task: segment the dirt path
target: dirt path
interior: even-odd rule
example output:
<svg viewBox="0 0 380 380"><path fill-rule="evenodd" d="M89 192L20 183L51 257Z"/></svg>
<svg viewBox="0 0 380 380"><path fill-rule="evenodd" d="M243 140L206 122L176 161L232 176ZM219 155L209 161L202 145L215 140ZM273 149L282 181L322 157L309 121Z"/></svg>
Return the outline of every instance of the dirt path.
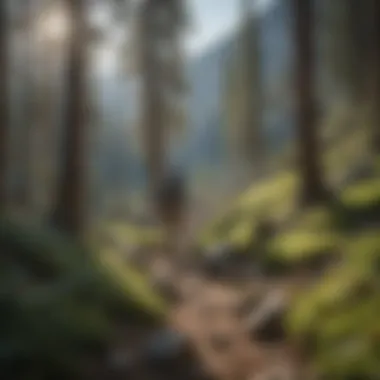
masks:
<svg viewBox="0 0 380 380"><path fill-rule="evenodd" d="M206 372L211 373L215 379L222 380L291 380L298 379L297 371L299 367L295 354L286 342L271 344L259 343L251 338L249 332L249 319L256 316L253 308L244 315L240 315L239 308L246 296L255 292L262 296L263 301L274 300L276 295L281 297L286 296L288 291L285 284L272 282L268 284L262 281L248 283L244 286L237 287L227 281L223 283L204 278L200 273L182 271L178 268L170 268L170 264L166 262L166 276L170 276L174 285L180 293L180 302L173 309L170 316L170 324L176 329L187 335L196 349L197 354ZM162 260L161 268L165 267Z"/></svg>

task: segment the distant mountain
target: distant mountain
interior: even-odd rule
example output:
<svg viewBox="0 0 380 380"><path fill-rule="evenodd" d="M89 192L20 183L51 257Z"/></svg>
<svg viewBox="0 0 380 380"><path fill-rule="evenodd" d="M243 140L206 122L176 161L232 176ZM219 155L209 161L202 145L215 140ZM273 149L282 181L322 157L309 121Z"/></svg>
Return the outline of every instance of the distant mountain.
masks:
<svg viewBox="0 0 380 380"><path fill-rule="evenodd" d="M188 121L188 138L184 147L174 155L175 160L188 169L193 170L203 165L208 166L218 165L224 159L225 151L223 116L224 79L228 65L235 53L238 40L237 32L234 32L188 63L186 70L189 84ZM290 95L291 82L292 48L290 29L291 16L288 1L279 1L266 13L259 20L261 39L261 53L263 85L266 102L264 112L264 128L267 134L269 143L276 149L292 137L292 123ZM126 117L132 125L137 118L138 104L136 88L132 83L121 84L117 79L112 82L106 80L103 84L106 105L104 111L107 125L123 125ZM141 162L135 158L128 163L133 166L137 166L135 171L130 168L129 172L135 178L136 173L142 169Z"/></svg>
<svg viewBox="0 0 380 380"><path fill-rule="evenodd" d="M186 152L183 156L183 162L187 165L199 165L201 156L208 164L214 162L219 162L222 154L221 147L215 147L216 143L223 145L223 112L224 80L228 64L236 52L238 40L237 31L214 46L188 65L188 75L190 87L189 110L189 127L194 134L189 142ZM269 143L276 148L287 140L292 137L292 123L290 98L292 57L291 28L291 16L288 1L279 1L269 11L258 20L260 28L261 42L260 40L262 74L265 100L264 119L263 127L267 133Z"/></svg>

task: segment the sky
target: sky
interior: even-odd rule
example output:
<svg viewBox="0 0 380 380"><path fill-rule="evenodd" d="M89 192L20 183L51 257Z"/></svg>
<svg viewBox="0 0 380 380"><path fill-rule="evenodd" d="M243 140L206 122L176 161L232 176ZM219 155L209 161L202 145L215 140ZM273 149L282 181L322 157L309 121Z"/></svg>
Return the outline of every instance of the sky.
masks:
<svg viewBox="0 0 380 380"><path fill-rule="evenodd" d="M239 5L242 0L188 0L189 11L192 24L188 33L187 44L188 51L191 56L197 55L219 40L233 31L239 20ZM267 11L274 4L276 0L251 0L253 9L261 13Z"/></svg>
<svg viewBox="0 0 380 380"><path fill-rule="evenodd" d="M237 27L240 17L239 6L242 1L247 1L252 3L252 8L259 12L265 12L278 0L186 0L188 7L190 20L190 24L186 39L186 49L187 55L191 58L195 57L203 52L218 41L230 34ZM96 62L102 71L109 72L113 70L117 60L117 56L115 53L115 48L108 44L99 49ZM62 12L58 10L47 18L44 28L46 33L53 37L57 35L65 34L66 26L64 22L65 18L62 19ZM112 18L107 7L98 7L94 9L92 16L93 22L100 27L108 24Z"/></svg>
<svg viewBox="0 0 380 380"><path fill-rule="evenodd" d="M195 55L200 53L210 45L214 43L225 35L229 34L233 29L237 23L239 17L237 4L238 0L189 0L188 3L191 20L191 24L189 32L188 43L189 55Z"/></svg>

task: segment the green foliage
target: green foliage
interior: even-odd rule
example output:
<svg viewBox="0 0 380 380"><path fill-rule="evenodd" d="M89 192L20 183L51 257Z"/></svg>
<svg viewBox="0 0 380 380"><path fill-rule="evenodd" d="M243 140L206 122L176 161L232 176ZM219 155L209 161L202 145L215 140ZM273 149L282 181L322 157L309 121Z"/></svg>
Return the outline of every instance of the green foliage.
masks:
<svg viewBox="0 0 380 380"><path fill-rule="evenodd" d="M351 171L356 166L358 162L361 162L368 152L368 128L356 128L350 131L346 131L344 135L334 139L332 143L327 145L323 159L325 169L327 176L333 180L343 176Z"/></svg>
<svg viewBox="0 0 380 380"><path fill-rule="evenodd" d="M374 166L376 175L380 176L380 155L379 155L375 157Z"/></svg>
<svg viewBox="0 0 380 380"><path fill-rule="evenodd" d="M380 310L380 284L379 280L380 246L380 230L374 226L379 226L379 183L377 179L362 181L344 190L338 203L339 207L333 208L324 215L320 212L305 215L300 217L296 227L300 230L309 231L304 235L295 235L291 245L292 239L286 243L277 237L278 250L283 258L299 259L307 253L317 255L324 251L339 252L340 261L330 268L313 287L302 292L296 298L290 310L288 321L289 330L310 352L317 370L328 378L335 379L345 379L353 375L370 379L376 376L380 357L378 314ZM355 226L354 230L344 230L348 226ZM377 214L377 220L368 218ZM373 221L372 227L367 224L369 220ZM314 230L314 238L310 233Z"/></svg>
<svg viewBox="0 0 380 380"><path fill-rule="evenodd" d="M280 171L274 175L254 184L249 188L225 210L219 215L212 222L203 232L200 237L200 245L205 247L221 241L233 242L237 239L242 246L247 246L255 236L255 227L263 217L278 221L286 221L295 209L295 196L300 180L294 169ZM325 148L324 163L326 173L328 178L335 182L345 177L365 156L368 144L368 133L366 128L356 128L348 132L332 144L326 144ZM307 214L307 218L320 218L322 223L346 225L348 221L355 219L352 197L359 206L358 210L363 211L363 205L366 201L363 197L376 203L376 198L379 194L376 179L364 184L359 184L358 187L364 187L364 190L357 190L347 189L348 193L363 191L364 195L360 194L343 194L340 207L331 215L330 211L322 210L314 210ZM300 219L299 225L306 226L311 225L314 231L315 222L307 220L303 223ZM368 204L368 209L373 210L373 204Z"/></svg>
<svg viewBox="0 0 380 380"><path fill-rule="evenodd" d="M369 179L369 180L361 182L354 186L347 188L342 194L342 201L347 207L359 209L368 208L372 208L380 206L380 179Z"/></svg>
<svg viewBox="0 0 380 380"><path fill-rule="evenodd" d="M336 245L337 236L333 233L329 232L322 233L318 232L300 231L294 231L277 236L271 244L269 250L276 257L284 261L289 261L295 263L304 259L312 257L319 254L332 251Z"/></svg>
<svg viewBox="0 0 380 380"><path fill-rule="evenodd" d="M342 192L339 202L331 206L334 208L334 223L341 228L348 229L355 229L361 226L365 226L378 222L380 211L380 183L378 179L369 179L350 186Z"/></svg>
<svg viewBox="0 0 380 380"><path fill-rule="evenodd" d="M200 245L206 247L221 241L229 242L236 246L238 250L243 249L251 245L255 239L257 228L263 218L276 218L288 213L293 203L293 194L297 182L296 178L292 173L286 172L282 172L276 176L253 186L243 193L232 205L228 210L224 210L223 214L216 218L200 237Z"/></svg>
<svg viewBox="0 0 380 380"><path fill-rule="evenodd" d="M287 322L290 337L301 345L310 356L317 372L327 379L340 379L357 378L374 379L378 373L378 363L380 363L380 325L378 321L380 310L380 183L378 178L359 181L344 189L334 202L323 207L301 210L296 213L289 213L293 205L287 211L285 205L291 201L297 182L295 177L290 174L276 177L250 189L240 197L227 213L216 221L204 235L203 244L222 240L231 242L238 247L242 247L241 242L250 239L249 245L254 247L261 233L256 229L264 215L276 220L276 213L283 213L285 222L275 236L268 239L255 253L267 273L292 273L293 269L304 268L304 264L310 263L312 270L321 262L325 274L313 284L300 290L290 306Z"/></svg>
<svg viewBox="0 0 380 380"><path fill-rule="evenodd" d="M29 373L37 373L39 377L60 375L66 378L75 378L87 355L94 354L94 350L104 348L120 321L127 324L145 326L160 322L165 313L162 306L141 282L136 285L130 272L121 272L122 268L115 274L115 267L109 267L96 255L76 245L54 232L17 224L2 220L0 224L0 307L2 312L0 316L0 367L5 370L22 368Z"/></svg>
<svg viewBox="0 0 380 380"><path fill-rule="evenodd" d="M329 271L312 289L300 294L296 299L289 315L289 330L303 342L307 338L313 342L311 350L319 371L337 379L344 379L351 374L357 374L369 379L377 373L377 367L380 357L378 312L380 312L379 274L380 246L380 231L377 230L348 238L342 248L344 254L342 263Z"/></svg>
<svg viewBox="0 0 380 380"><path fill-rule="evenodd" d="M124 263L123 262L119 254L111 250L106 251L102 251L100 255L102 264L109 278L113 278L115 284L122 297L131 298L138 308L137 320L141 320L142 314L144 312L147 316L164 317L166 312L166 306L162 301L152 290L148 285L148 280L143 275Z"/></svg>

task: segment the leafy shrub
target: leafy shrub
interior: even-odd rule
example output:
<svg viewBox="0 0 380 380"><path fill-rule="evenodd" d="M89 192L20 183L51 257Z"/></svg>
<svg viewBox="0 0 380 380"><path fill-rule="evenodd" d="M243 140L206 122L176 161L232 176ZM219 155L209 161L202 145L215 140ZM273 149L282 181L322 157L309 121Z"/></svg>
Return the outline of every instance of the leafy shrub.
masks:
<svg viewBox="0 0 380 380"><path fill-rule="evenodd" d="M25 373L34 374L40 378L74 378L79 375L81 366L87 355L97 355L102 352L120 321L127 324L145 326L160 323L164 314L164 306L141 284L138 289L132 286L134 278L126 280L130 273L113 272L114 267L107 266L97 255L67 240L55 232L44 230L36 227L24 226L2 219L0 226L0 368L4 371L2 378L14 378L17 369L22 379Z"/></svg>
<svg viewBox="0 0 380 380"><path fill-rule="evenodd" d="M380 356L378 312L380 312L380 284L379 280L380 244L380 230L348 238L342 247L343 257L342 263L333 268L310 290L305 291L297 297L289 315L289 330L304 343L312 341L311 353L317 370L328 378L337 379L345 379L353 375L368 379L376 378Z"/></svg>

